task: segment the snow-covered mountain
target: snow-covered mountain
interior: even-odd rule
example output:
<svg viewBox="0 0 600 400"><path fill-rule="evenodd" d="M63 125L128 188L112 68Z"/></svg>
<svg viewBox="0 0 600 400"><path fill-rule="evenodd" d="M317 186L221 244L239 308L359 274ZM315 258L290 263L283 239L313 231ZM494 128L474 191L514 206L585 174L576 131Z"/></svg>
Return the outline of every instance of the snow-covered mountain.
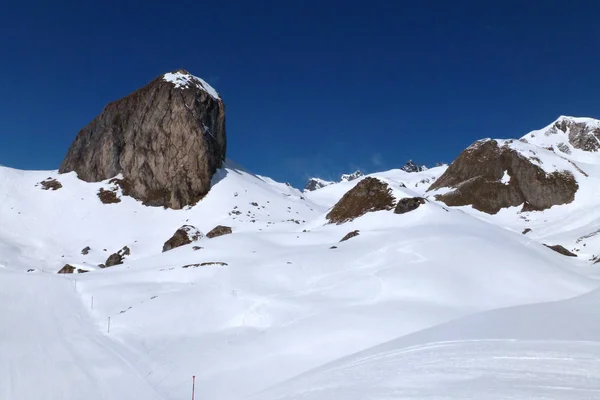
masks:
<svg viewBox="0 0 600 400"><path fill-rule="evenodd" d="M306 192L314 191L333 184L341 182L349 182L365 175L359 170L357 170L350 174L342 174L337 182L335 181L329 181L319 178L314 177L309 179L303 190Z"/></svg>
<svg viewBox="0 0 600 400"><path fill-rule="evenodd" d="M222 400L259 399L508 398L592 399L600 392L598 372L600 319L595 306L600 275L592 261L600 254L599 223L600 158L592 143L598 121L563 117L545 129L528 134L521 140L482 140L473 145L451 165L409 172L399 168L363 176L358 173L306 192L248 171L228 159L212 178L210 192L197 203L177 210L147 206L124 193L121 175L98 182L83 182L74 172L24 171L0 167L0 378L0 400L50 398L99 400L112 398L181 399L190 395L192 375L196 377L197 397ZM572 177L576 186L572 197L551 193ZM483 195L488 202L473 202L468 193ZM554 172L568 177L551 187ZM485 208L490 204L501 205L494 214ZM577 257L554 251L562 246ZM472 186L477 178L485 184Z"/></svg>

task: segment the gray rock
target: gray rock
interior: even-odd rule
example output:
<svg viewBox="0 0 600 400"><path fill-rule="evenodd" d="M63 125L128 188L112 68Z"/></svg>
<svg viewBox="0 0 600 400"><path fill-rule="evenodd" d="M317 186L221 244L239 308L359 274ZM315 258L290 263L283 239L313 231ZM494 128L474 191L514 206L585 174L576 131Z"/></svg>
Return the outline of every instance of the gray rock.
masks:
<svg viewBox="0 0 600 400"><path fill-rule="evenodd" d="M102 113L78 133L59 169L61 173L75 171L83 181L97 182L123 174L123 192L151 206L162 206L176 209L195 204L209 191L212 177L224 161L226 152L225 107L219 96L207 83L183 70L159 76L147 85L127 96L106 106Z"/></svg>

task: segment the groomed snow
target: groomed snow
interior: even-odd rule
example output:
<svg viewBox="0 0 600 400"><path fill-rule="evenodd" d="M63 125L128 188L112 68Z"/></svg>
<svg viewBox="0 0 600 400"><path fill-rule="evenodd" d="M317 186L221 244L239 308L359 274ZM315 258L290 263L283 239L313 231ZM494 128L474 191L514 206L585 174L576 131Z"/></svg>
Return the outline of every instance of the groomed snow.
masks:
<svg viewBox="0 0 600 400"><path fill-rule="evenodd" d="M197 376L197 398L240 400L318 367L388 341L475 313L504 307L566 299L597 289L597 281L581 273L579 263L558 254L530 238L456 209L448 209L429 196L426 189L447 167L440 167L417 173L394 170L370 175L387 182L396 198L426 196L429 201L414 211L400 216L390 211L374 212L342 225L325 224L326 211L361 179L339 183L305 194L285 184L250 173L231 162L214 177L212 191L194 207L177 211L147 207L125 196L119 204L102 205L95 193L109 183L83 183L73 174L58 175L55 171L28 172L0 167L0 317L0 400L59 398L68 399L148 398L175 399L190 397L190 376ZM211 239L205 238L162 254L162 245L181 225L192 225L205 233L218 224L232 226L233 234ZM425 353L433 360L442 360L436 369L458 368L460 354L481 353L478 349L458 348L452 353ZM96 266L127 244L132 252L123 265L102 269ZM89 267L89 273L66 276L54 274L66 263ZM35 184L49 177L57 178L64 188L47 192ZM340 244L340 239L354 229L361 234ZM425 387L441 375L420 376ZM498 348L499 355L511 356L513 349ZM85 245L92 248L88 255L80 254ZM112 331L105 333L109 316ZM26 384L35 375L36 385Z"/></svg>

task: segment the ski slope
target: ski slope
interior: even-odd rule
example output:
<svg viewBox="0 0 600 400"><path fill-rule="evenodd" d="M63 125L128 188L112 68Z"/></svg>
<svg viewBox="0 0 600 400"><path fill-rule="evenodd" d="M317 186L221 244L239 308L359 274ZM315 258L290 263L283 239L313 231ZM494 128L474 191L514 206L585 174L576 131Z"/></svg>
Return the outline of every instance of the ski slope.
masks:
<svg viewBox="0 0 600 400"><path fill-rule="evenodd" d="M289 399L387 399L391 398L414 399L456 399L475 398L498 399L597 399L600 395L600 316L597 305L600 300L600 290L576 298L557 302L514 307L485 312L454 321L398 339L335 362L253 397L262 400Z"/></svg>
<svg viewBox="0 0 600 400"><path fill-rule="evenodd" d="M49 398L126 399L179 399L190 397L191 375L197 376L197 398L227 400L266 396L308 396L306 387L320 388L328 379L343 391L349 380L344 373L334 379L321 374L321 365L343 365L353 353L383 351L376 346L447 323L501 308L564 300L591 292L599 286L591 265L563 256L543 246L536 238L463 209L452 209L434 201L425 190L444 172L445 166L415 173L393 170L370 175L388 183L395 198L426 196L430 200L414 211L399 215L389 211L372 212L342 225L326 224L327 210L362 179L338 183L307 193L249 172L229 161L227 167L216 174L210 194L195 206L176 211L149 207L123 195L117 204L101 204L96 194L100 188L111 189L110 182L84 183L73 174L58 175L55 171L21 171L0 167L0 316L5 323L0 324L0 400ZM425 347L422 354L432 361L419 378L414 359L390 360L399 372L390 378L400 390L411 381L398 378L413 372L413 382L422 382L422 387L434 387L433 382L446 382L441 371L459 368L463 352L483 370L486 349L471 347L470 339L454 348ZM199 241L162 253L162 245L183 224L193 225L205 233L218 224L232 227L233 234ZM125 245L132 249L124 264L104 269L96 267ZM90 270L87 274L59 276L54 273L67 263ZM44 191L36 184L49 177L59 180L64 187L55 191ZM498 355L526 352L525 348L511 349L508 342L498 346ZM352 388L359 398L375 398L376 393ZM361 234L343 243L339 240L354 229ZM361 377L365 390L378 384ZM465 341L461 336L439 341ZM111 332L107 333L107 318L111 317ZM436 374L426 374L428 368L438 368ZM91 246L89 255L80 251Z"/></svg>

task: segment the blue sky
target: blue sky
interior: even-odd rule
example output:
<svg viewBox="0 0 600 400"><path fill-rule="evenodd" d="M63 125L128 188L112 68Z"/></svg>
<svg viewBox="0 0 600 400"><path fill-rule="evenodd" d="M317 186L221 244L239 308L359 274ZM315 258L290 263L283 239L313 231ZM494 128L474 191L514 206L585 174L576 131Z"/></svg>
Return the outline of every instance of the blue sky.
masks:
<svg viewBox="0 0 600 400"><path fill-rule="evenodd" d="M0 12L0 164L25 169L56 169L78 131L98 114L106 103L126 95L164 72L184 68L213 84L225 100L227 109L228 156L255 172L301 186L310 175L332 178L356 168L369 172L398 167L410 158L421 163L449 162L473 141L483 137L515 137L548 124L560 115L600 117L598 100L600 45L599 3L592 1L498 1L310 1L114 1L92 2L7 1Z"/></svg>

